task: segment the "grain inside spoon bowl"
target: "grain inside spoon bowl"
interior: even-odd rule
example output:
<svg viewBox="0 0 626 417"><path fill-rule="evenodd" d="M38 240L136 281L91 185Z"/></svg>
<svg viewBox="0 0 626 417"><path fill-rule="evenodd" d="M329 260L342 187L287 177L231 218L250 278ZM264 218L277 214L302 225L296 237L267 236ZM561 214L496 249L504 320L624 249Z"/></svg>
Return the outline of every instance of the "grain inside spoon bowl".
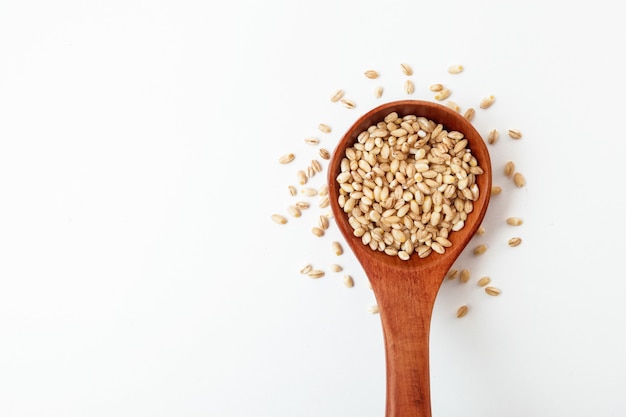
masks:
<svg viewBox="0 0 626 417"><path fill-rule="evenodd" d="M466 246L482 222L488 207L492 176L490 158L485 142L470 122L459 113L437 103L415 100L404 100L384 104L371 110L358 119L341 139L333 153L328 169L328 181L330 205L339 228L367 275L377 300L385 341L387 373L386 417L418 417L431 416L428 341L432 311L437 293L447 272ZM440 140L428 142L431 136Z"/></svg>

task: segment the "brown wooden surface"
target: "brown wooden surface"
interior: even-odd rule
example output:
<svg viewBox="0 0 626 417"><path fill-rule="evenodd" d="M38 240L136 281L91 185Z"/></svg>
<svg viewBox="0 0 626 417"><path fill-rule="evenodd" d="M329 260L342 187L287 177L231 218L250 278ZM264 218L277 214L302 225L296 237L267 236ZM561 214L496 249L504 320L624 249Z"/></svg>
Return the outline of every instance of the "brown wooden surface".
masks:
<svg viewBox="0 0 626 417"><path fill-rule="evenodd" d="M378 304L385 342L387 377L386 417L431 417L429 359L429 338L431 317L435 299L445 275L479 227L487 209L491 186L491 165L488 150L482 138L472 125L458 113L437 103L415 100L404 100L384 104L368 112L359 118L339 142L329 163L328 178L330 202L338 227L361 264L370 281ZM409 114L426 117L444 125L447 130L457 130L463 132L468 140L468 146L485 172L477 177L480 196L461 231L451 233L449 239L453 245L442 255L433 253L423 260L414 254L407 262L371 249L354 236L346 215L338 205L337 198L339 191L335 179L340 171L340 163L346 148L354 143L358 134L394 111L401 116Z"/></svg>

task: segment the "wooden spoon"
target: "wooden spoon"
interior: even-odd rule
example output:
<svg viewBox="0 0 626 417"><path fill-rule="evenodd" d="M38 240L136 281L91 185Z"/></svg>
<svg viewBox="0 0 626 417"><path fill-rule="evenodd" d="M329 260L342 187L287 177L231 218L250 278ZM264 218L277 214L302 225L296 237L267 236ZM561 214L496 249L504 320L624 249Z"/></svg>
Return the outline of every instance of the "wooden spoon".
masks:
<svg viewBox="0 0 626 417"><path fill-rule="evenodd" d="M386 417L431 417L429 358L429 337L431 317L436 296L445 276L481 224L487 209L491 188L492 171L488 150L482 138L469 121L457 112L436 103L416 100L404 100L384 104L368 112L357 120L339 142L329 163L328 178L330 204L338 226L368 277L375 295L381 318L386 354ZM423 116L443 125L448 131L455 130L462 132L468 141L468 147L476 158L484 173L476 177L480 192L478 200L474 202L474 209L468 216L463 229L450 233L449 239L453 244L441 255L434 252L425 258L420 258L415 254L405 261L372 249L355 236L345 213L338 203L339 187L336 181L346 149L354 143L358 135L372 125L383 120L385 116L394 111L401 116L410 115Z"/></svg>

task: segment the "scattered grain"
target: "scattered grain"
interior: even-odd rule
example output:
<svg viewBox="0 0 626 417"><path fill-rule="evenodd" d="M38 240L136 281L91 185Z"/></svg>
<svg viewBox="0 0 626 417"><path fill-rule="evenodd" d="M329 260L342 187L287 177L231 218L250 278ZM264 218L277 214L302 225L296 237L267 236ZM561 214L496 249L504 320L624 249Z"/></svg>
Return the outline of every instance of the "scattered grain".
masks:
<svg viewBox="0 0 626 417"><path fill-rule="evenodd" d="M375 79L379 77L379 73L377 71L373 70L366 70L364 74L367 78L371 79Z"/></svg>
<svg viewBox="0 0 626 417"><path fill-rule="evenodd" d="M480 102L480 105L479 105L481 109L486 109L490 107L494 102L495 100L495 96L492 95L484 97Z"/></svg>
<svg viewBox="0 0 626 417"><path fill-rule="evenodd" d="M485 230L483 226L479 226L479 227L475 233L475 235L476 235L480 236L485 234Z"/></svg>
<svg viewBox="0 0 626 417"><path fill-rule="evenodd" d="M328 189L328 185L326 184L324 184L320 186L318 190L318 194L321 196L325 196L328 195L329 190Z"/></svg>
<svg viewBox="0 0 626 417"><path fill-rule="evenodd" d="M516 129L509 129L508 131L508 135L513 139L518 139L522 138L522 134L520 130Z"/></svg>
<svg viewBox="0 0 626 417"><path fill-rule="evenodd" d="M321 228L323 230L327 230L329 227L329 220L327 216L325 215L320 215L319 218L319 228Z"/></svg>
<svg viewBox="0 0 626 417"><path fill-rule="evenodd" d="M446 99L450 96L451 92L451 90L447 88L445 88L441 90L435 95L435 99L439 101L445 100Z"/></svg>
<svg viewBox="0 0 626 417"><path fill-rule="evenodd" d="M463 305L458 308L456 314L457 318L461 318L465 316L468 312L469 309L467 305Z"/></svg>
<svg viewBox="0 0 626 417"><path fill-rule="evenodd" d="M310 264L308 264L301 268L300 273L305 275L309 273L309 272L313 270L313 266Z"/></svg>
<svg viewBox="0 0 626 417"><path fill-rule="evenodd" d="M306 274L310 277L316 279L320 278L324 276L325 276L325 272L322 270L312 269Z"/></svg>
<svg viewBox="0 0 626 417"><path fill-rule="evenodd" d="M343 269L343 267L337 264L331 264L330 267L331 271L336 272L341 272Z"/></svg>
<svg viewBox="0 0 626 417"><path fill-rule="evenodd" d="M443 90L444 88L443 84L437 83L433 84L432 83L429 87L429 90L433 92L439 92Z"/></svg>
<svg viewBox="0 0 626 417"><path fill-rule="evenodd" d="M289 214L293 217L297 218L301 217L301 213L300 209L296 206L289 206L288 209L287 208Z"/></svg>
<svg viewBox="0 0 626 417"><path fill-rule="evenodd" d="M330 203L329 202L329 198L327 197L322 197L319 202L319 206L320 208L324 208L328 207Z"/></svg>
<svg viewBox="0 0 626 417"><path fill-rule="evenodd" d="M343 283L346 287L350 288L354 287L354 282L353 278L349 275L344 275L343 278Z"/></svg>
<svg viewBox="0 0 626 417"><path fill-rule="evenodd" d="M460 274L460 281L463 283L467 283L469 280L471 276L470 271L467 269L463 269Z"/></svg>
<svg viewBox="0 0 626 417"><path fill-rule="evenodd" d="M488 286L486 287L485 288L485 292L489 295L493 296L497 296L501 294L501 293L500 289L494 287Z"/></svg>
<svg viewBox="0 0 626 417"><path fill-rule="evenodd" d="M356 107L356 103L351 100L346 99L342 99L340 100L344 107L349 108L347 109L352 109Z"/></svg>
<svg viewBox="0 0 626 417"><path fill-rule="evenodd" d="M308 197L312 197L317 195L318 193L317 189L316 189L312 187L304 187L306 188L302 188L301 193Z"/></svg>
<svg viewBox="0 0 626 417"><path fill-rule="evenodd" d="M520 245L522 241L521 238L518 237L514 237L508 240L508 245L511 247L515 247Z"/></svg>
<svg viewBox="0 0 626 417"><path fill-rule="evenodd" d="M464 116L468 121L472 121L475 115L475 111L473 108L469 108L465 111Z"/></svg>
<svg viewBox="0 0 626 417"><path fill-rule="evenodd" d="M320 140L317 138L313 137L309 137L304 139L305 143L311 145L316 145L320 143Z"/></svg>
<svg viewBox="0 0 626 417"><path fill-rule="evenodd" d="M272 214L271 219L278 224L286 224L287 222L287 218L281 215L277 214Z"/></svg>
<svg viewBox="0 0 626 417"><path fill-rule="evenodd" d="M491 281L490 277L486 276L484 276L477 281L477 285L481 287L483 287L489 284Z"/></svg>
<svg viewBox="0 0 626 417"><path fill-rule="evenodd" d="M296 196L297 194L297 188L294 186L289 184L288 189L291 196Z"/></svg>
<svg viewBox="0 0 626 417"><path fill-rule="evenodd" d="M475 255L479 255L483 254L487 251L488 247L486 244L480 244L473 249L473 254Z"/></svg>
<svg viewBox="0 0 626 417"><path fill-rule="evenodd" d="M375 88L374 92L374 96L377 98L378 98L382 97L383 93L384 90L382 86L379 86Z"/></svg>
<svg viewBox="0 0 626 417"><path fill-rule="evenodd" d="M513 178L515 185L519 188L523 187L526 183L524 176L521 173L517 172L515 174L514 172Z"/></svg>
<svg viewBox="0 0 626 417"><path fill-rule="evenodd" d="M337 102L341 100L344 96L345 92L343 91L345 90L339 89L332 94L330 99L332 103L333 102Z"/></svg>
<svg viewBox="0 0 626 417"><path fill-rule="evenodd" d="M448 100L446 103L446 106L457 112L460 112L460 107L456 102Z"/></svg>
<svg viewBox="0 0 626 417"><path fill-rule="evenodd" d="M415 90L415 87L413 82L409 79L410 80L406 80L404 84L404 87L406 94L413 94Z"/></svg>
<svg viewBox="0 0 626 417"><path fill-rule="evenodd" d="M464 69L463 65L453 65L448 68L448 72L451 74L457 74L461 73Z"/></svg>
<svg viewBox="0 0 626 417"><path fill-rule="evenodd" d="M379 309L377 305L373 305L368 308L368 312L372 314L377 314L379 313Z"/></svg>
<svg viewBox="0 0 626 417"><path fill-rule="evenodd" d="M321 163L317 160L315 160L315 159L311 161L311 167L312 167L314 171L318 173L322 171L322 167Z"/></svg>
<svg viewBox="0 0 626 417"><path fill-rule="evenodd" d="M295 159L295 155L292 153L288 153L279 157L279 163L282 164L287 164L291 162Z"/></svg>
<svg viewBox="0 0 626 417"><path fill-rule="evenodd" d="M300 202L296 202L295 205L296 207L302 210L307 209L310 207L310 203L305 201L298 201Z"/></svg>
<svg viewBox="0 0 626 417"><path fill-rule="evenodd" d="M496 185L492 185L491 192L491 196L494 196L500 194L502 192L502 188L501 187Z"/></svg>
<svg viewBox="0 0 626 417"><path fill-rule="evenodd" d="M413 75L413 71L409 64L403 63L400 65L402 73L407 76L409 76Z"/></svg>
<svg viewBox="0 0 626 417"><path fill-rule="evenodd" d="M316 226L311 229L312 232L315 236L320 237L324 236L325 233L323 229L319 227Z"/></svg>
<svg viewBox="0 0 626 417"><path fill-rule="evenodd" d="M510 217L506 219L507 224L508 224L512 226L518 226L522 225L523 221L521 218L517 217Z"/></svg>
<svg viewBox="0 0 626 417"><path fill-rule="evenodd" d="M325 160L329 160L331 155L329 151L328 150L324 148L320 148L319 150L319 154L321 158Z"/></svg>
<svg viewBox="0 0 626 417"><path fill-rule="evenodd" d="M331 245L332 248L335 255L339 256L343 254L343 249L342 245L338 242L337 241L333 241Z"/></svg>
<svg viewBox="0 0 626 417"><path fill-rule="evenodd" d="M329 133L333 130L332 129L329 125L322 123L318 125L318 129L323 133Z"/></svg>
<svg viewBox="0 0 626 417"><path fill-rule="evenodd" d="M450 269L447 274L447 279L453 280L458 274L458 270L456 269Z"/></svg>
<svg viewBox="0 0 626 417"><path fill-rule="evenodd" d="M514 174L515 170L515 165L513 161L508 161L504 166L504 175L508 177L510 177Z"/></svg>
<svg viewBox="0 0 626 417"><path fill-rule="evenodd" d="M487 142L490 144L494 144L498 141L499 137L499 133L496 128L489 131Z"/></svg>

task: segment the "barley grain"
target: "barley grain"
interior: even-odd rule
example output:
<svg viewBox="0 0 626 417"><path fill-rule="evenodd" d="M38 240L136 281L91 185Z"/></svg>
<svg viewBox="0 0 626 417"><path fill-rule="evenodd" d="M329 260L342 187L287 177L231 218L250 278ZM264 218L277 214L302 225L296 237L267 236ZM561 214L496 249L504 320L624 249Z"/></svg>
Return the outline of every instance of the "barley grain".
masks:
<svg viewBox="0 0 626 417"><path fill-rule="evenodd" d="M368 312L372 314L377 314L379 313L379 309L377 305L373 305L368 308Z"/></svg>
<svg viewBox="0 0 626 417"><path fill-rule="evenodd" d="M328 189L328 185L326 184L324 184L320 186L318 190L318 195L323 196L324 196L328 195L329 190Z"/></svg>
<svg viewBox="0 0 626 417"><path fill-rule="evenodd" d="M341 99L340 101L343 106L349 109L353 109L356 107L356 103L354 101L346 99Z"/></svg>
<svg viewBox="0 0 626 417"><path fill-rule="evenodd" d="M296 207L302 210L307 209L310 207L310 203L309 203L305 201L299 201L295 203L295 205Z"/></svg>
<svg viewBox="0 0 626 417"><path fill-rule="evenodd" d="M493 296L497 296L501 294L501 293L500 289L494 287L488 286L486 287L485 288L485 292L489 295Z"/></svg>
<svg viewBox="0 0 626 417"><path fill-rule="evenodd" d="M333 130L332 129L329 125L322 123L318 125L318 129L323 133L329 133Z"/></svg>
<svg viewBox="0 0 626 417"><path fill-rule="evenodd" d="M461 73L464 69L463 65L453 65L448 68L448 72L451 74L457 74Z"/></svg>
<svg viewBox="0 0 626 417"><path fill-rule="evenodd" d="M375 79L379 77L379 73L377 71L373 70L366 70L364 74L367 78L371 79Z"/></svg>
<svg viewBox="0 0 626 417"><path fill-rule="evenodd" d="M435 99L439 101L445 100L446 99L450 96L451 92L451 90L447 88L443 88L435 95Z"/></svg>
<svg viewBox="0 0 626 417"><path fill-rule="evenodd" d="M409 95L414 93L415 89L414 83L410 79L405 81L404 87L406 94L410 94Z"/></svg>
<svg viewBox="0 0 626 417"><path fill-rule="evenodd" d="M471 276L470 271L467 269L463 269L460 274L460 281L463 283L467 283L469 280Z"/></svg>
<svg viewBox="0 0 626 417"><path fill-rule="evenodd" d="M514 174L515 170L515 165L513 161L508 161L504 166L504 175L508 177L510 177Z"/></svg>
<svg viewBox="0 0 626 417"><path fill-rule="evenodd" d="M457 112L459 112L460 111L460 107L456 102L448 100L446 103L446 106Z"/></svg>
<svg viewBox="0 0 626 417"><path fill-rule="evenodd" d="M472 121L475 115L475 111L473 108L469 108L465 111L464 116L468 121Z"/></svg>
<svg viewBox="0 0 626 417"><path fill-rule="evenodd" d="M486 109L490 107L494 102L495 100L495 96L491 95L485 97L480 101L480 105L479 105L481 109Z"/></svg>
<svg viewBox="0 0 626 417"><path fill-rule="evenodd" d="M517 172L515 174L514 172L513 178L515 185L519 188L525 186L526 182L524 177L521 173Z"/></svg>
<svg viewBox="0 0 626 417"><path fill-rule="evenodd" d="M479 227L475 233L476 235L480 236L485 234L485 230L483 226L479 226Z"/></svg>
<svg viewBox="0 0 626 417"><path fill-rule="evenodd" d="M330 203L329 204L329 199L326 195L326 197L321 198L319 202L319 206L320 208L324 208L328 207Z"/></svg>
<svg viewBox="0 0 626 417"><path fill-rule="evenodd" d="M349 275L344 275L343 278L343 283L345 287L350 288L354 287L354 282L353 278Z"/></svg>
<svg viewBox="0 0 626 417"><path fill-rule="evenodd" d="M479 255L483 254L487 251L488 247L486 244L480 244L473 249L473 254L475 255Z"/></svg>
<svg viewBox="0 0 626 417"><path fill-rule="evenodd" d="M288 153L279 157L279 163L282 164L287 164L291 162L295 159L295 155L292 153Z"/></svg>
<svg viewBox="0 0 626 417"><path fill-rule="evenodd" d="M287 218L281 215L277 214L272 214L271 219L278 224L286 224L287 222Z"/></svg>
<svg viewBox="0 0 626 417"><path fill-rule="evenodd" d="M343 254L343 249L342 245L338 242L337 241L333 241L331 245L332 248L335 255L339 256Z"/></svg>
<svg viewBox="0 0 626 417"><path fill-rule="evenodd" d="M499 137L499 133L497 129L493 129L489 131L487 142L490 144L494 144L498 141Z"/></svg>
<svg viewBox="0 0 626 417"><path fill-rule="evenodd" d="M287 208L289 214L293 217L297 218L301 217L301 212L299 208L295 206L289 206L288 209Z"/></svg>
<svg viewBox="0 0 626 417"><path fill-rule="evenodd" d="M333 102L337 102L341 100L344 96L345 92L343 91L345 90L339 89L332 94L330 99L332 103Z"/></svg>
<svg viewBox="0 0 626 417"><path fill-rule="evenodd" d="M407 76L409 76L413 75L413 71L409 64L403 63L400 65L402 73Z"/></svg>
<svg viewBox="0 0 626 417"><path fill-rule="evenodd" d="M291 196L296 196L297 194L297 188L294 186L289 184L288 189Z"/></svg>
<svg viewBox="0 0 626 417"><path fill-rule="evenodd" d="M313 266L310 264L306 264L300 271L300 273L305 275L312 271L313 270Z"/></svg>
<svg viewBox="0 0 626 417"><path fill-rule="evenodd" d="M311 145L316 145L320 143L320 140L317 138L313 137L309 137L304 139L305 143Z"/></svg>
<svg viewBox="0 0 626 417"><path fill-rule="evenodd" d="M522 134L520 130L516 129L509 129L508 131L508 135L513 139L518 139L522 138Z"/></svg>
<svg viewBox="0 0 626 417"><path fill-rule="evenodd" d="M507 224L514 226L518 226L522 225L523 221L521 218L517 217L510 217L506 219Z"/></svg>
<svg viewBox="0 0 626 417"><path fill-rule="evenodd" d="M324 215L320 215L319 218L319 228L321 228L323 230L327 230L329 227L329 221L328 217Z"/></svg>
<svg viewBox="0 0 626 417"><path fill-rule="evenodd" d="M429 86L429 90L433 92L439 92L443 90L444 88L444 86L442 84L438 83L434 84L432 84Z"/></svg>
<svg viewBox="0 0 626 417"><path fill-rule="evenodd" d="M490 277L486 276L484 276L477 281L477 285L481 287L483 287L489 284L491 281Z"/></svg>
<svg viewBox="0 0 626 417"><path fill-rule="evenodd" d="M310 187L304 187L303 189L302 187L301 193L308 197L312 197L317 195L318 193L317 189Z"/></svg>
<svg viewBox="0 0 626 417"><path fill-rule="evenodd" d="M325 272L322 270L312 269L306 274L310 277L316 279L320 278L324 276L325 276Z"/></svg>
<svg viewBox="0 0 626 417"><path fill-rule="evenodd" d="M520 245L522 241L521 238L518 237L514 237L508 240L508 245L511 247L515 247Z"/></svg>
<svg viewBox="0 0 626 417"><path fill-rule="evenodd" d="M382 97L383 93L384 90L382 86L379 86L375 88L374 92L374 96L377 98L378 98Z"/></svg>
<svg viewBox="0 0 626 417"><path fill-rule="evenodd" d="M320 148L319 150L319 154L321 158L325 160L329 160L331 155L329 151L328 150L324 148Z"/></svg>
<svg viewBox="0 0 626 417"><path fill-rule="evenodd" d="M325 233L324 230L316 226L311 229L312 232L315 236L320 237L324 236Z"/></svg>
<svg viewBox="0 0 626 417"><path fill-rule="evenodd" d="M337 264L331 264L330 267L331 271L336 272L341 272L343 269L343 267Z"/></svg>
<svg viewBox="0 0 626 417"><path fill-rule="evenodd" d="M322 171L322 167L321 163L317 160L315 160L315 159L311 161L311 167L312 167L314 171L318 173Z"/></svg>
<svg viewBox="0 0 626 417"><path fill-rule="evenodd" d="M458 270L456 269L450 269L447 274L447 279L453 280L458 274Z"/></svg>
<svg viewBox="0 0 626 417"><path fill-rule="evenodd" d="M467 305L463 305L458 308L456 314L457 318L461 318L465 316L468 313L469 309Z"/></svg>

